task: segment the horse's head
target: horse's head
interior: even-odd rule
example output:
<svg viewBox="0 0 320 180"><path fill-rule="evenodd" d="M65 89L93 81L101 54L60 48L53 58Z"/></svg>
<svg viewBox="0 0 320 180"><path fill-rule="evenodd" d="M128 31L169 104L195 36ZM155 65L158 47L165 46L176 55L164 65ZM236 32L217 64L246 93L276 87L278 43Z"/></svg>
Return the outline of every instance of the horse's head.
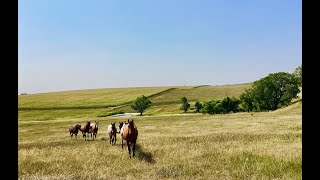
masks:
<svg viewBox="0 0 320 180"><path fill-rule="evenodd" d="M111 127L112 131L117 132L116 130L116 126L114 125L117 123L111 123Z"/></svg>
<svg viewBox="0 0 320 180"><path fill-rule="evenodd" d="M99 122L100 121L95 121L95 125L97 129L98 128Z"/></svg>
<svg viewBox="0 0 320 180"><path fill-rule="evenodd" d="M80 129L81 125L77 124L75 126L76 129Z"/></svg>
<svg viewBox="0 0 320 180"><path fill-rule="evenodd" d="M89 130L90 126L90 121L87 121L86 124L86 128L88 128Z"/></svg>
<svg viewBox="0 0 320 180"><path fill-rule="evenodd" d="M133 118L130 122L128 119L128 131L129 135L133 134L134 132L134 123Z"/></svg>
<svg viewBox="0 0 320 180"><path fill-rule="evenodd" d="M123 122L119 122L119 129L121 129L124 123Z"/></svg>

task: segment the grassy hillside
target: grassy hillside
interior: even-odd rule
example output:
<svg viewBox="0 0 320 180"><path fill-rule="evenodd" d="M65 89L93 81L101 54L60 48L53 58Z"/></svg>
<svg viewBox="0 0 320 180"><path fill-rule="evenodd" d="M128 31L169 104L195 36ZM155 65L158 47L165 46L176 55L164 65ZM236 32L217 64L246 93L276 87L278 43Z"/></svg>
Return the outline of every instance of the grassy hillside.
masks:
<svg viewBox="0 0 320 180"><path fill-rule="evenodd" d="M181 108L181 98L185 96L193 109L196 101L200 101L202 103L214 99L222 99L227 96L234 96L238 98L245 90L251 88L251 83L247 83L245 84L226 85L216 86L207 86L197 87L190 89L175 89L171 91L160 96L157 96L150 99L153 103L151 107L145 113L146 115L161 114L181 113L180 106Z"/></svg>
<svg viewBox="0 0 320 180"><path fill-rule="evenodd" d="M19 109L68 109L75 108L73 109L82 108L102 108L120 105L128 102L133 100L137 97L143 95L148 96L165 90L172 87L139 87L135 88L111 88L99 89L83 90L65 91L59 92L43 93L26 95L18 96L18 105Z"/></svg>
<svg viewBox="0 0 320 180"><path fill-rule="evenodd" d="M165 115L134 117L135 122L139 132L137 154L136 158L129 159L126 147L122 151L118 133L116 146L109 145L106 127L112 122L116 122L128 120L124 117L90 118L91 122L98 119L100 123L97 139L92 141L83 141L80 133L77 140L71 139L67 129L69 125L84 122L89 119L85 117L70 119L62 119L47 121L35 121L27 120L18 122L18 179L149 179L258 179L302 179L302 118L301 101L290 106L271 112L240 113L220 115Z"/></svg>
<svg viewBox="0 0 320 180"><path fill-rule="evenodd" d="M47 120L63 118L73 118L84 117L93 118L99 115L115 111L135 112L130 108L131 101L142 95L149 96L153 104L144 114L146 115L167 114L174 114L183 112L180 109L181 103L180 101L183 96L186 96L192 107L197 100L202 102L213 99L220 99L225 97L225 95L238 97L247 88L251 88L251 83L246 83L244 84L214 86L179 86L163 87L129 88L107 89L85 90L48 93L19 96L19 100L18 107L19 107L18 116L19 120Z"/></svg>

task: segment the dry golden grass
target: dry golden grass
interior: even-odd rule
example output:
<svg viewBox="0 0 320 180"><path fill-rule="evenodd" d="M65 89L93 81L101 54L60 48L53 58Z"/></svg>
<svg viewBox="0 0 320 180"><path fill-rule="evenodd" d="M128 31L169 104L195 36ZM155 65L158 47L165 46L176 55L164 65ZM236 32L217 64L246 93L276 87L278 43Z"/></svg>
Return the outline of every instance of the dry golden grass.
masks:
<svg viewBox="0 0 320 180"><path fill-rule="evenodd" d="M221 115L204 115L200 114L184 115L166 115L134 117L135 122L139 131L139 135L137 143L138 147L136 157L129 159L127 148L121 149L119 134L116 146L111 146L108 141L107 130L107 125L112 122L126 121L126 117L89 118L84 117L69 119L62 119L43 121L27 120L18 122L18 179L161 179L302 179L302 142L301 101L288 107L272 112L241 113ZM99 120L100 124L97 139L90 141L83 141L80 133L78 139L70 138L67 126L81 122Z"/></svg>

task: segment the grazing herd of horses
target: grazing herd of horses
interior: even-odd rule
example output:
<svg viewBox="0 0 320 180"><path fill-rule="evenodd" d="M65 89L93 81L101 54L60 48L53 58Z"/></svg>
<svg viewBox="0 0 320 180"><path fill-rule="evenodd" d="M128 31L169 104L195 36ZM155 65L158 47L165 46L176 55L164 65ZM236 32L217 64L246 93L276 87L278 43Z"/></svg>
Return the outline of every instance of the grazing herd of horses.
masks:
<svg viewBox="0 0 320 180"><path fill-rule="evenodd" d="M133 146L132 150L133 158L135 155L136 143L138 135L138 130L134 123L134 119L130 120L128 118L128 121L124 122L119 122L119 130L118 132L114 122L107 126L107 131L109 135L109 141L112 146L116 144L116 139L117 133L120 134L121 140L122 149L123 149L124 139L126 143L128 148L129 156L131 159L131 150L130 146L132 145ZM82 132L83 138L86 142L87 136L91 135L91 140L95 139L98 131L99 122L95 121L94 123L90 123L90 121L87 121L87 122L80 125L79 124L71 125L69 128L69 132L72 139L73 135L75 135L76 140L79 130Z"/></svg>

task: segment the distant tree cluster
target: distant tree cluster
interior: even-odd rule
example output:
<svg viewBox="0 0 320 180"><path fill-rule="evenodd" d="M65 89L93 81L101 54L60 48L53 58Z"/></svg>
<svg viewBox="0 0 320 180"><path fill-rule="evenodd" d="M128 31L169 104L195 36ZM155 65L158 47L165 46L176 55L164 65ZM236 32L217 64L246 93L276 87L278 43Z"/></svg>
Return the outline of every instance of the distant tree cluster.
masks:
<svg viewBox="0 0 320 180"><path fill-rule="evenodd" d="M241 103L240 106L242 110L247 111L261 111L276 110L277 108L289 105L293 98L296 98L298 93L300 92L299 87L299 79L294 75L289 73L283 72L273 73L253 83L252 89L246 90L246 92L240 95L240 99Z"/></svg>
<svg viewBox="0 0 320 180"><path fill-rule="evenodd" d="M302 65L297 67L292 74L284 72L272 73L265 77L253 82L252 89L246 89L245 92L240 95L240 99L227 97L221 100L212 100L205 102L202 105L198 100L195 104L195 113L200 113L198 112L209 114L224 114L232 112L235 113L240 111L244 112L257 111L264 111L275 110L281 107L289 105L291 103L292 99L297 97L297 95L300 91L299 87L303 86L302 85ZM138 111L141 115L147 108L151 106L151 101L145 96L143 95L135 100L131 106L134 110ZM190 109L190 105L188 101L187 97L182 97L181 100L182 105L180 109L186 112Z"/></svg>
<svg viewBox="0 0 320 180"><path fill-rule="evenodd" d="M239 100L234 97L230 98L231 97L225 97L224 99L220 100L211 100L207 102L204 103L203 107L200 112L210 114L225 114L230 112L234 112L234 113L239 111L238 106L240 102L240 100Z"/></svg>
<svg viewBox="0 0 320 180"><path fill-rule="evenodd" d="M299 87L301 87L302 83L302 66L298 66L292 74L284 72L272 73L265 77L253 82L252 89L246 89L245 92L240 95L240 99L233 97L232 98L226 97L221 100L211 100L203 103L203 106L198 100L195 104L195 112L200 112L208 114L223 114L231 112L235 113L240 111L244 111L248 112L253 111L264 111L275 110L281 107L287 106L291 103L292 99L297 97L297 95L300 91ZM186 102L188 100L184 97Z"/></svg>

